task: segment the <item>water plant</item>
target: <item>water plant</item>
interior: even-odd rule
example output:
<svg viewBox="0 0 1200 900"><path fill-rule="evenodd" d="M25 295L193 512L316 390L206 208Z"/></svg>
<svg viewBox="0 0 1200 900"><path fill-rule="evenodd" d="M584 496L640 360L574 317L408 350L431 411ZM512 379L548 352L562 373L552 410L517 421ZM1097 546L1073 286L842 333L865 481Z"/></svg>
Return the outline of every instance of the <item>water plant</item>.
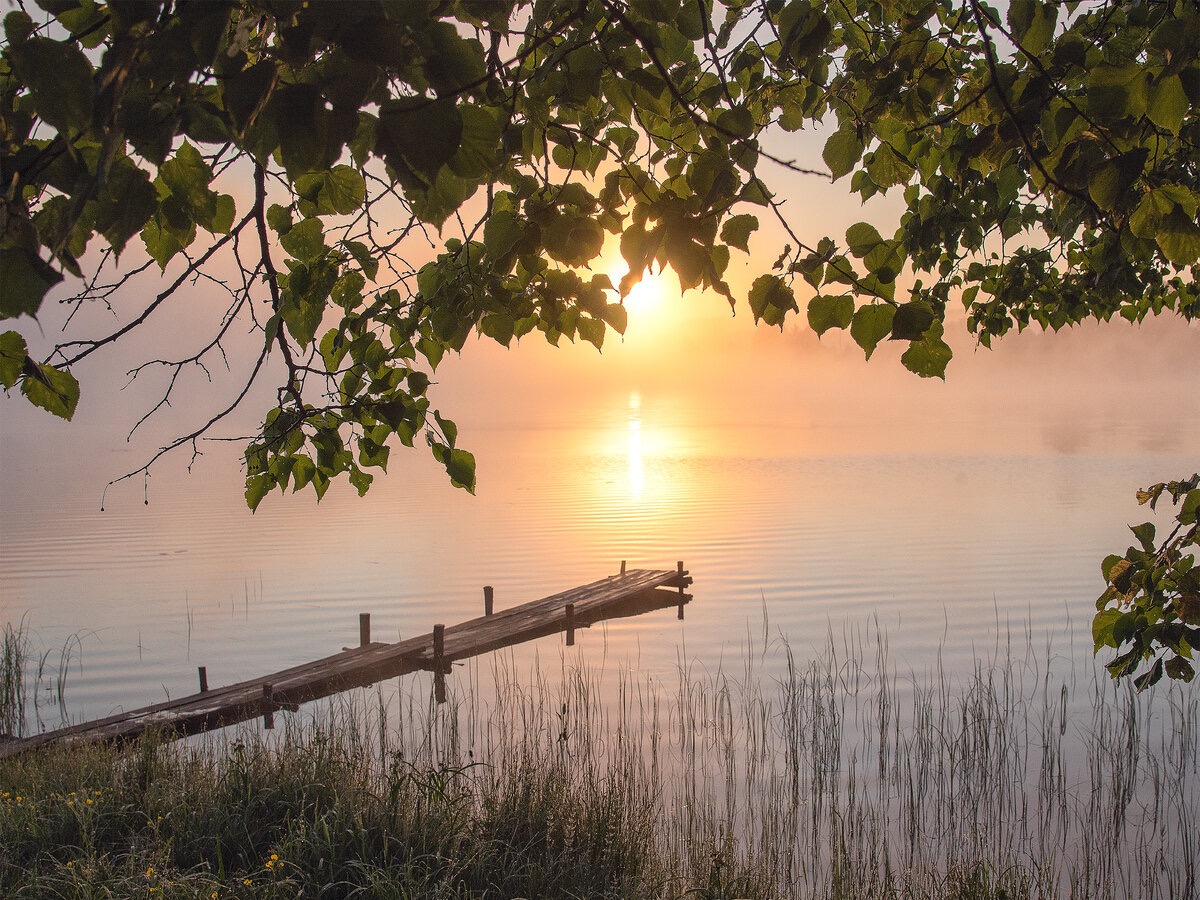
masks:
<svg viewBox="0 0 1200 900"><path fill-rule="evenodd" d="M434 704L429 681L350 694L280 721L274 733L248 728L172 744L149 740L132 749L67 749L0 762L0 895L90 897L80 884L115 896L254 897L339 897L954 898L1189 898L1200 888L1200 700L1175 684L1142 696L1096 672L1076 672L1030 638L1003 641L961 678L939 668L904 672L890 660L886 636L873 626L803 653L778 637L753 647L732 667L706 671L682 658L673 678L652 677L617 661L579 656L548 662L502 653L451 678L450 703Z"/></svg>

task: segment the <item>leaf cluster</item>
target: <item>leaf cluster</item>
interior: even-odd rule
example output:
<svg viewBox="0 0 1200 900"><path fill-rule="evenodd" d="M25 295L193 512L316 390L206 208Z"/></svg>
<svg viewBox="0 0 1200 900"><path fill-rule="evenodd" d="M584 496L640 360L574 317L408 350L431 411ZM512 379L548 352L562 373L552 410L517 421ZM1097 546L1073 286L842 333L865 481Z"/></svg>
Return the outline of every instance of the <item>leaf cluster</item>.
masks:
<svg viewBox="0 0 1200 900"><path fill-rule="evenodd" d="M1163 676L1189 682L1195 677L1194 652L1200 645L1200 572L1193 554L1185 551L1200 544L1200 474L1189 479L1157 484L1137 493L1138 502L1153 509L1165 494L1176 508L1172 533L1157 543L1155 523L1147 522L1130 528L1139 544L1129 547L1123 555L1111 554L1101 564L1107 588L1097 601L1098 613L1092 625L1096 652L1108 646L1119 653L1106 667L1115 678L1137 674L1134 682L1139 691L1159 681Z"/></svg>

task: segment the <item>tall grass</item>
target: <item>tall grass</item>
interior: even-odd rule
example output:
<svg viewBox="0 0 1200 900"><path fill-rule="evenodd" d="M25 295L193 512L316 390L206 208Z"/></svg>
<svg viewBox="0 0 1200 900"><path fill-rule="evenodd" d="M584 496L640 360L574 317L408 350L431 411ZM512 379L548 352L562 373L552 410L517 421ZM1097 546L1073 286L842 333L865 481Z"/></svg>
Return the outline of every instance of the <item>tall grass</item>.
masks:
<svg viewBox="0 0 1200 900"><path fill-rule="evenodd" d="M488 679L501 687L485 700L477 687L467 687L457 703L400 732L429 750L427 763L484 759L506 772L528 759L625 786L629 796L652 801L656 853L671 864L668 884L704 885L715 873L746 895L790 897L945 897L967 889L969 896L1128 898L1188 898L1200 896L1200 696L1189 687L1173 685L1140 698L1093 667L1079 673L1030 639L1000 645L965 677L953 676L936 659L927 671L900 673L890 662L886 636L872 628L834 641L805 662L785 640L747 649L731 669L704 672L681 661L677 678L665 684L628 670L607 671L566 663L552 680L538 666L523 674L497 661Z"/></svg>
<svg viewBox="0 0 1200 900"><path fill-rule="evenodd" d="M66 692L73 662L80 664L83 651L83 638L77 633L71 635L57 651L57 664L53 664L54 650L46 649L39 654L34 653L26 619L14 623L5 621L0 646L0 736L21 737L29 731L32 719L38 728L42 728L44 707L51 706L58 708L60 724L68 724L69 717L66 711Z"/></svg>
<svg viewBox="0 0 1200 900"><path fill-rule="evenodd" d="M15 625L9 622L5 622L0 653L0 735L19 736L24 734L26 709L28 702L28 680L25 669L26 661L29 655L29 642L23 621Z"/></svg>
<svg viewBox="0 0 1200 900"><path fill-rule="evenodd" d="M651 678L632 669L580 658L524 667L502 653L451 678L451 703L434 705L426 682L407 681L399 694L358 692L288 720L272 734L251 729L175 744L59 752L0 763L0 896L144 896L152 885L167 896L484 897L1043 898L1191 898L1200 894L1200 701L1192 690L1173 685L1142 698L1091 673L1057 672L1052 652L1004 645L960 678L939 668L902 674L890 661L885 635L871 629L827 644L809 660L781 640L750 648L734 669L704 671L681 659L676 678Z"/></svg>

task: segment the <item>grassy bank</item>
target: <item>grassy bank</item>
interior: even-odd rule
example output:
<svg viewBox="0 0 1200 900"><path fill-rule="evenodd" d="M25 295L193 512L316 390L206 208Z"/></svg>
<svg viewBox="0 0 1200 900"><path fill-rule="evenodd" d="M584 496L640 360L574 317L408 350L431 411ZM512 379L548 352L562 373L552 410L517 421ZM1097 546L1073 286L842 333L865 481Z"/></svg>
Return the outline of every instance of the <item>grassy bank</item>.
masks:
<svg viewBox="0 0 1200 900"><path fill-rule="evenodd" d="M651 897L942 898L997 900L1002 897L1187 898L1200 890L1200 722L1196 692L1175 687L1143 699L1088 676L1051 674L1050 653L1004 647L963 679L936 670L900 677L888 663L885 638L870 632L800 664L785 643L750 651L736 673L688 670L667 684L626 670L570 663L518 672L508 656L452 680L452 703L434 707L421 686L397 699L364 691L287 720L273 733L245 731L184 744L145 743L130 750L92 749L36 755L0 764L0 897Z"/></svg>

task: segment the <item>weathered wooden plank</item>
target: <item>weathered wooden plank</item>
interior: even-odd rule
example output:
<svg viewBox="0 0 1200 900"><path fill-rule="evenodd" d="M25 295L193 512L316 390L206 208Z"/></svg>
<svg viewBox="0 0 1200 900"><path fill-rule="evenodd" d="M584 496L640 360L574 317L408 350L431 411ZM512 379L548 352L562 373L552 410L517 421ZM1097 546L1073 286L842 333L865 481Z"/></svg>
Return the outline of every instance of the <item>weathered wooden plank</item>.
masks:
<svg viewBox="0 0 1200 900"><path fill-rule="evenodd" d="M687 603L692 597L682 592L693 581L685 570L624 570L620 574L495 613L489 603L483 616L443 629L439 654L435 654L435 636L433 632L394 643L369 642L369 620L360 619L360 646L267 675L24 738L0 743L0 758L55 744L131 741L153 728L167 735L186 736L266 715L332 694L421 670L440 667L443 675L454 662L566 630L566 605L572 605L574 628L579 629L608 619L632 616Z"/></svg>

